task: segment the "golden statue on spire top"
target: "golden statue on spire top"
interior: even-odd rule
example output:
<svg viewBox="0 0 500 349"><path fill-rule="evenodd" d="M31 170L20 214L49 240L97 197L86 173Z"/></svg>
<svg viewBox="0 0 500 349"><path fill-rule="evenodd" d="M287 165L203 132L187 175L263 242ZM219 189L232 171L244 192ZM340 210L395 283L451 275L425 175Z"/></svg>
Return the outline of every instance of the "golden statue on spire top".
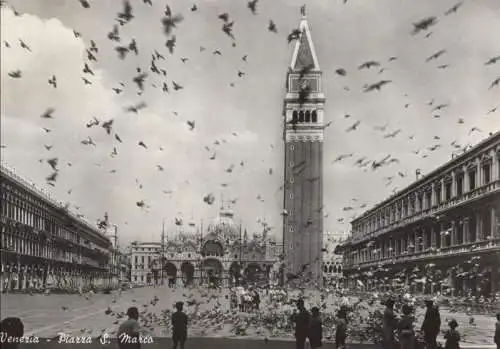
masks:
<svg viewBox="0 0 500 349"><path fill-rule="evenodd" d="M306 5L303 5L301 8L301 14L302 16L306 16Z"/></svg>

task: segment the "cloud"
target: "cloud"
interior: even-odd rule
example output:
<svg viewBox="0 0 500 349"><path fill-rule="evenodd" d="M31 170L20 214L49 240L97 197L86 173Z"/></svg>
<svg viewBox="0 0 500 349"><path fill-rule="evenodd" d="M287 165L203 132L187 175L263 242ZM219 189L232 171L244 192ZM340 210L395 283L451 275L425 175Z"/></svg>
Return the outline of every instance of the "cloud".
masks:
<svg viewBox="0 0 500 349"><path fill-rule="evenodd" d="M111 220L118 224L121 241L158 239L163 217L170 230L175 216L207 222L218 213L221 194L226 200L238 198L234 208L237 218L250 231L259 231L258 218L267 219L281 237L282 193L279 189L283 176L282 111L285 75L291 58L292 47L286 44L285 35L298 24L300 2L278 1L259 3L259 15L253 16L243 3L226 0L201 2L196 12L189 12L190 5L178 0L169 3L175 13L180 12L186 17L176 30L177 46L174 55L168 54L160 22L165 5L157 2L151 7L139 3L133 6L136 17L132 22L120 28L121 44L127 44L134 38L138 43L140 55L130 54L125 61L119 60L111 42L107 38L122 3L93 2L91 10L85 10L77 3L11 1L22 16L15 16L10 9L2 9L3 28L1 36L12 46L1 51L2 143L7 145L1 156L21 174L43 187L51 169L42 159L57 156L60 160L60 176L55 188L47 187L59 200L74 203L92 222L108 211ZM380 1L376 4L338 3L317 0L308 3L308 16L316 49L324 76L323 84L327 98L325 118L333 124L325 130L324 174L325 230L348 230L348 225L336 221L364 211L358 207L363 203L371 205L386 198L396 186L402 188L413 181L416 167L427 173L451 158L451 142L475 144L489 134L500 129L498 114L485 114L499 102L498 89L488 90L488 86L500 73L500 65L483 66L487 58L500 54L500 45L493 34L500 30L497 18L500 8L497 1L468 2L454 15L443 17L442 13L452 5L426 1ZM412 23L431 14L440 18L429 39L423 35L411 36ZM401 162L372 172L353 166L357 159L379 160L389 154ZM235 22L236 48L221 30L222 24L216 15L227 11ZM113 130L124 142L119 143L100 126L88 128L84 125L94 117L104 121L114 119ZM156 62L167 74L158 76L150 71L151 55L155 49L165 55L167 60ZM138 69L149 73L141 96L132 80ZM383 79L392 80L380 91L363 93L363 86ZM88 62L86 51L91 39L98 45L97 62ZM378 60L382 67L358 71L358 66L367 60ZM436 119L428 103L450 104ZM124 108L144 101L148 106L137 114L125 112ZM439 60L426 63L425 58L441 49L448 51ZM267 32L267 24L271 18L277 23L279 35ZM54 119L43 119L39 116L49 107L55 108ZM218 201L210 207L201 198L212 192ZM47 82L52 75L57 76L58 88L54 90ZM8 72L22 70L22 79L10 79ZM82 74L84 63L89 63L95 75ZM362 121L357 131L345 132L356 120ZM142 211L135 203L143 199L151 208ZM351 153L354 157L333 163L338 155ZM394 185L386 187L383 177L395 176ZM31 46L31 53L19 47L19 38ZM81 145L88 136L94 140L96 147ZM172 80L185 87L181 91L172 91ZM392 139L383 137L399 128L402 132ZM171 90L168 94L161 91L162 82L167 82ZM347 70L346 78L334 73L340 67ZM432 152L427 148L439 142L442 149ZM344 205L357 207L354 212L342 212ZM196 122L195 130L189 131L187 120ZM479 127L483 132L468 134L473 126ZM111 90L120 86L124 91L118 96ZM92 85L83 85L82 75L92 81ZM221 57L211 54L216 48L224 52ZM438 64L450 64L448 69L437 69ZM385 132L374 129L387 124ZM52 150L46 151L43 145L53 145ZM242 55L248 55L248 63L241 60ZM141 140L149 149L137 146ZM115 146L118 156L110 157ZM388 62L390 56L398 56L397 60ZM75 39L73 29L82 34ZM247 74L237 77L239 69ZM190 58L184 64L180 57ZM47 134L42 127L53 130Z"/></svg>

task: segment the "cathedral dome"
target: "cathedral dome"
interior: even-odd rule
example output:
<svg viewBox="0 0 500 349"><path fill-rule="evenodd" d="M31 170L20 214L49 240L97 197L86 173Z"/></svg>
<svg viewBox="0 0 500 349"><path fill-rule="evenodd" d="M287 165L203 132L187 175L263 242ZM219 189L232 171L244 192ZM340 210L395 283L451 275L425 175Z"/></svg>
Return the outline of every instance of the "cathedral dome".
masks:
<svg viewBox="0 0 500 349"><path fill-rule="evenodd" d="M235 223L233 219L234 215L233 211L229 209L221 209L219 216L214 219L208 226L207 231L207 238L211 238L215 240L219 241L225 244L235 240L239 239L240 231L239 227Z"/></svg>

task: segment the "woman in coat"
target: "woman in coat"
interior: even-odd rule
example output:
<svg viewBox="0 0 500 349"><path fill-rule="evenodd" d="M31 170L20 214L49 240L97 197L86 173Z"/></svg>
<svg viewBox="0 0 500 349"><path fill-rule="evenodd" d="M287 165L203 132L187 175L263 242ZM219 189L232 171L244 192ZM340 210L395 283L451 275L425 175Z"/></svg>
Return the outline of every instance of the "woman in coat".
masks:
<svg viewBox="0 0 500 349"><path fill-rule="evenodd" d="M309 331L308 335L311 349L316 349L322 347L322 321L320 316L320 312L318 307L313 307L311 310L311 315Z"/></svg>
<svg viewBox="0 0 500 349"><path fill-rule="evenodd" d="M412 308L408 304L404 304L402 308L403 315L399 321L398 325L399 333L399 337L400 349L414 349L415 345L415 341L414 324L415 319L412 314Z"/></svg>
<svg viewBox="0 0 500 349"><path fill-rule="evenodd" d="M383 334L384 338L383 343L383 349L392 349L396 348L394 336L394 332L397 327L398 323L396 316L394 312L394 303L395 303L393 299L388 299L385 303L386 308L385 308L383 316Z"/></svg>

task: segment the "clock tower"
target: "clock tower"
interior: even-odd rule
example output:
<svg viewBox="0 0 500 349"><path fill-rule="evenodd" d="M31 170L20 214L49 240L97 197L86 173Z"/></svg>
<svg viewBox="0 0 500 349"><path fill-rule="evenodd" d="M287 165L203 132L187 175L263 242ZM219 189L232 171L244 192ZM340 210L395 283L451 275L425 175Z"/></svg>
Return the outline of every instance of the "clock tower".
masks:
<svg viewBox="0 0 500 349"><path fill-rule="evenodd" d="M284 119L285 164L284 177L284 187L283 242L284 246L285 272L299 276L306 286L314 286L315 283L322 285L323 211L323 158L324 112L325 97L322 88L322 75L314 47L304 5L301 9L302 17L298 30L291 63L287 75L283 115ZM307 285L308 280L312 281Z"/></svg>

